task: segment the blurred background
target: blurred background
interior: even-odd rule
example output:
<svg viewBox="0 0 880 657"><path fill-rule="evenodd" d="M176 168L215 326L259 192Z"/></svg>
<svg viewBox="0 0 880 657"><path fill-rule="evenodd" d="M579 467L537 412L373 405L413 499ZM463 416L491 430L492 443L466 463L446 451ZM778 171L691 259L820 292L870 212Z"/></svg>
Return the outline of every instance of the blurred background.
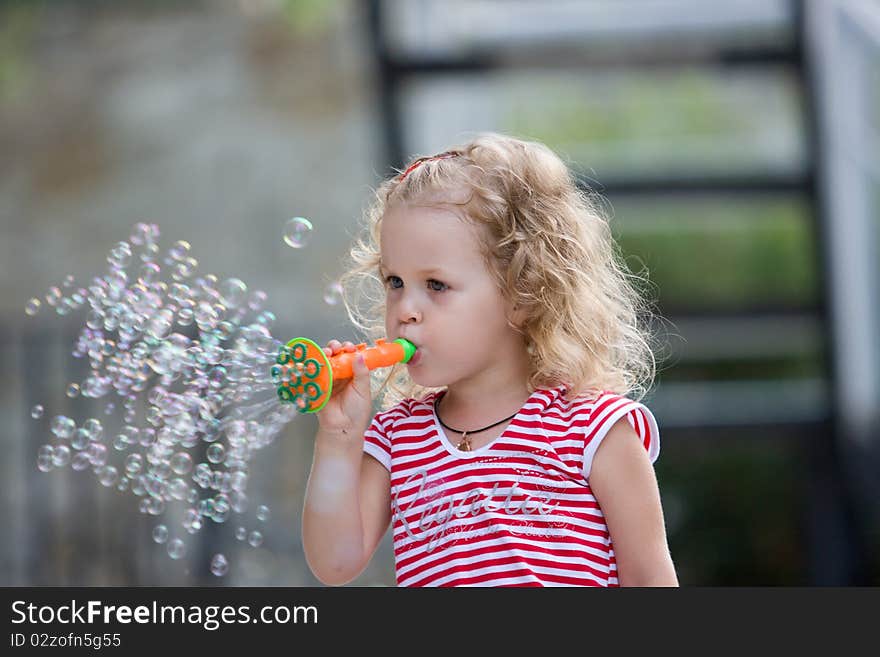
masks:
<svg viewBox="0 0 880 657"><path fill-rule="evenodd" d="M0 585L132 585L319 586L304 561L298 527L316 421L301 417L252 459L248 498L271 507L271 518L259 522L252 508L229 528L208 523L178 561L150 538L158 518L138 512L137 499L69 467L42 473L35 466L38 447L49 440L49 418L61 412L80 422L104 406L64 394L86 365L70 356L86 310L57 315L43 297L71 275L79 286L105 273L107 253L141 221L160 225L162 250L186 239L202 271L237 278L267 293L274 337L357 338L341 304L323 294L336 277L373 186L412 156L430 154L483 129L547 142L606 203L615 234L633 271L649 270L666 338L656 388L647 399L661 426L662 448L657 467L672 554L683 586L880 585L880 59L880 3L870 0L704 2L696 0L200 0L0 1L0 372ZM394 585L393 556L388 535L357 585ZM285 221L304 216L315 226L306 246L294 250L282 240ZM232 534L237 525L260 526L264 543L254 548ZM228 574L212 576L208 563L215 552L229 557ZM40 313L24 312L32 296L44 301ZM29 413L38 402L47 410L37 421Z"/></svg>

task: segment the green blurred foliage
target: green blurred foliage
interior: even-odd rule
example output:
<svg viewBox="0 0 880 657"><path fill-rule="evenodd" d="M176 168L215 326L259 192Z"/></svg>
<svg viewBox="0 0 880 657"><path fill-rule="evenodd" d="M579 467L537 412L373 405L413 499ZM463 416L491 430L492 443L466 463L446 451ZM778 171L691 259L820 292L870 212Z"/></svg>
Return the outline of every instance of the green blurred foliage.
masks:
<svg viewBox="0 0 880 657"><path fill-rule="evenodd" d="M616 210L618 239L624 254L636 254L648 269L649 276L660 292L659 305L682 310L714 310L718 311L779 306L785 308L810 308L815 306L818 296L818 284L812 235L805 205L790 200L751 202L720 198L696 203L670 202L626 206L621 203Z"/></svg>
<svg viewBox="0 0 880 657"><path fill-rule="evenodd" d="M630 142L661 136L686 138L703 135L737 134L749 128L752 118L739 113L718 95L717 88L704 74L687 72L664 78L663 85L644 77L622 77L611 87L603 87L601 100L586 104L583 91L560 87L552 102L535 105L524 103L511 107L506 117L506 128L516 134L540 135L540 139L553 149L564 152L574 144L588 144L592 147L605 143Z"/></svg>
<svg viewBox="0 0 880 657"><path fill-rule="evenodd" d="M340 4L347 0L281 0L281 11L291 29L298 34L311 34L317 32L324 32L329 25Z"/></svg>
<svg viewBox="0 0 880 657"><path fill-rule="evenodd" d="M774 357L708 360L697 362L682 361L658 372L658 383L678 381L745 381L782 380L812 378L820 378L824 376L825 370L820 353Z"/></svg>
<svg viewBox="0 0 880 657"><path fill-rule="evenodd" d="M31 3L16 2L5 5L0 4L0 103L9 103L25 95L30 77L33 73L28 56L28 46L37 25L39 10L37 6Z"/></svg>

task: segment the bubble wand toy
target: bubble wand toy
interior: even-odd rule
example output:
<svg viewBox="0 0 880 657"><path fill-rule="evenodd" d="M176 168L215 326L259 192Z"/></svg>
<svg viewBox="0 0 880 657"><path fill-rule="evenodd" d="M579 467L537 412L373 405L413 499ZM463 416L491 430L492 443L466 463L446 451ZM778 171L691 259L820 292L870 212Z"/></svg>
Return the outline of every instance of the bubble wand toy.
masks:
<svg viewBox="0 0 880 657"><path fill-rule="evenodd" d="M357 344L354 352L342 352L329 358L318 344L307 338L299 337L290 341L280 349L275 365L269 371L277 387L278 398L283 402L294 403L300 413L315 413L322 409L331 396L334 382L353 378L353 363L358 354L363 354L366 367L370 370L408 362L416 352L416 347L409 341L401 338L388 343L384 338L377 339L374 346L368 347L366 343Z"/></svg>

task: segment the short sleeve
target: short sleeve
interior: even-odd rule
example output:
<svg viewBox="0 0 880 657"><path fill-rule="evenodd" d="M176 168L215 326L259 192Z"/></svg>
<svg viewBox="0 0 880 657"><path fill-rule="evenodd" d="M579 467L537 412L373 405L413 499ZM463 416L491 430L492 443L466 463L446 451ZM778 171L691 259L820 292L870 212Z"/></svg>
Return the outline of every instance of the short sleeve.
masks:
<svg viewBox="0 0 880 657"><path fill-rule="evenodd" d="M380 463L390 472L391 466L391 449L390 430L392 423L392 419L387 412L376 414L364 435L364 451L375 458Z"/></svg>
<svg viewBox="0 0 880 657"><path fill-rule="evenodd" d="M660 450L659 430L655 417L645 405L620 395L605 393L595 400L586 429L583 472L585 478L589 479L594 455L607 434L617 421L625 417L641 441L648 454L652 464L656 461Z"/></svg>

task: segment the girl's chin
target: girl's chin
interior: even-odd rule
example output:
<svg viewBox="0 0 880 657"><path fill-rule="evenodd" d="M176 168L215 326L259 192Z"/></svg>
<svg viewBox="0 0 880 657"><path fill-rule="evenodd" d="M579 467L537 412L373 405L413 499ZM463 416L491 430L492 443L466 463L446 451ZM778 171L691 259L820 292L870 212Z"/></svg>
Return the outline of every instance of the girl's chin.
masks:
<svg viewBox="0 0 880 657"><path fill-rule="evenodd" d="M435 387L442 385L433 380L429 373L425 371L422 367L418 365L407 364L408 375L411 380L418 385L425 387Z"/></svg>

